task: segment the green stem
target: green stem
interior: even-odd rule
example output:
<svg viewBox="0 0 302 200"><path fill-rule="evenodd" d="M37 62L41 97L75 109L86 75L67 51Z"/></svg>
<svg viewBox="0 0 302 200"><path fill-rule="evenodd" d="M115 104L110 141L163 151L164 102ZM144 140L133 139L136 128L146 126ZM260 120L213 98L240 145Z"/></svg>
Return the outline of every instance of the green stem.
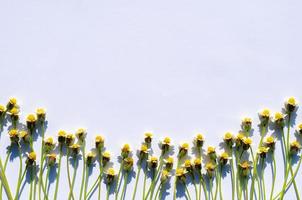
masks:
<svg viewBox="0 0 302 200"><path fill-rule="evenodd" d="M146 183L147 179L147 164L145 167L144 175L143 188L143 200L145 197Z"/></svg>
<svg viewBox="0 0 302 200"><path fill-rule="evenodd" d="M198 199L198 190L196 184L195 176L194 175L192 171L191 176L192 180L195 190L196 199Z"/></svg>
<svg viewBox="0 0 302 200"><path fill-rule="evenodd" d="M264 163L265 163L264 159L261 159L261 177L262 181L261 179L263 191L262 193L264 200L266 200L266 192L265 187L264 172Z"/></svg>
<svg viewBox="0 0 302 200"><path fill-rule="evenodd" d="M67 169L67 175L68 179L69 189L71 190L72 185L70 173L70 169L69 158L70 153L68 147L67 150L66 155ZM72 198L74 199L73 193L71 193Z"/></svg>
<svg viewBox="0 0 302 200"><path fill-rule="evenodd" d="M162 168L163 164L163 159L161 156L160 161L160 163L156 170L155 171L154 175L154 179L153 179L151 184L146 195L145 199L147 199L151 191L151 199L152 199L154 191L154 189L160 177L160 173L159 173Z"/></svg>
<svg viewBox="0 0 302 200"><path fill-rule="evenodd" d="M102 183L103 169L102 154L100 149L99 152L99 157L100 171L100 179L98 185L98 200L102 199L101 198L101 187Z"/></svg>
<svg viewBox="0 0 302 200"><path fill-rule="evenodd" d="M74 158L75 166L73 174L72 182L70 191L68 196L68 200L70 200L72 197L74 200L73 190L75 182L77 172L78 164L78 160L75 156Z"/></svg>
<svg viewBox="0 0 302 200"><path fill-rule="evenodd" d="M118 198L118 192L120 187L121 181L120 180L122 172L123 165L123 161L121 161L121 162L118 174L116 184L115 189L114 193L115 191L115 200L119 199Z"/></svg>
<svg viewBox="0 0 302 200"><path fill-rule="evenodd" d="M259 156L257 153L254 158L254 155L252 151L252 148L250 148L251 152L251 154L253 161L253 170L251 186L250 193L250 199L253 200L254 196L254 190L255 178L258 184L258 192L260 189L260 185L258 177L257 167L256 166L258 162ZM262 126L261 129L261 136L260 141L258 147L258 149L262 146L264 137L265 133L266 135L267 126ZM260 195L260 194L261 193L257 194Z"/></svg>
<svg viewBox="0 0 302 200"><path fill-rule="evenodd" d="M22 158L22 154L20 145L18 143L19 162L20 161L19 167L18 180L17 186L15 200L17 196L18 196L21 183L23 166L22 163L23 165ZM25 168L24 173L26 170Z"/></svg>
<svg viewBox="0 0 302 200"><path fill-rule="evenodd" d="M221 186L222 172L222 166L220 166L220 170L219 183L219 188L220 200L223 200L222 190Z"/></svg>
<svg viewBox="0 0 302 200"><path fill-rule="evenodd" d="M8 148L4 164L4 171L3 171L4 173L4 175L7 167L9 157L11 153L12 145L11 143L10 146ZM0 182L0 194L1 198L2 196L3 187L2 182Z"/></svg>
<svg viewBox="0 0 302 200"><path fill-rule="evenodd" d="M31 165L30 178L30 187L29 200L32 200L32 196L33 184L33 168Z"/></svg>
<svg viewBox="0 0 302 200"><path fill-rule="evenodd" d="M60 150L59 155L58 170L58 172L56 178L56 184L55 189L54 200L58 199L57 198L58 189L60 177L61 166L62 154L63 154L62 149L62 145L59 146L59 152Z"/></svg>
<svg viewBox="0 0 302 200"><path fill-rule="evenodd" d="M219 175L217 171L217 169L216 167L215 174L216 174L215 179L216 186L215 187L215 192L214 199L217 199L218 189L218 185L219 185L218 181L219 179Z"/></svg>
<svg viewBox="0 0 302 200"><path fill-rule="evenodd" d="M87 196L88 199L91 195L96 186L97 185L102 181L100 180L101 178L100 174L98 177L92 185L88 191L86 196Z"/></svg>
<svg viewBox="0 0 302 200"><path fill-rule="evenodd" d="M41 200L41 187L42 177L42 173L44 158L44 134L45 130L44 126L44 122L42 122L41 127L42 128L41 135L42 136L41 141L41 148L40 155L41 153L40 160L40 166L39 181L38 185L39 191L38 190L39 200Z"/></svg>
<svg viewBox="0 0 302 200"><path fill-rule="evenodd" d="M138 165L138 170L136 178L135 185L132 197L132 200L136 200L135 199L137 188L138 183L141 170L141 164Z"/></svg>
<svg viewBox="0 0 302 200"><path fill-rule="evenodd" d="M293 179L293 183L296 196L296 199L299 200L300 200L300 196L299 191L297 187L297 185L295 179ZM292 178L294 175L292 168L291 163L289 163L289 167Z"/></svg>
<svg viewBox="0 0 302 200"><path fill-rule="evenodd" d="M26 167L23 172L19 180L18 181L16 192L14 200L15 198L15 200L19 199L19 191L21 186L21 182L22 183L26 173L27 169L27 167Z"/></svg>
<svg viewBox="0 0 302 200"><path fill-rule="evenodd" d="M89 167L86 163L86 174L85 181L84 185L85 183L84 188L84 200L88 199L87 198L87 191L89 176Z"/></svg>
<svg viewBox="0 0 302 200"><path fill-rule="evenodd" d="M235 198L235 181L233 181L237 178L236 177L234 170L234 167L233 156L232 154L231 165L231 177L232 191L232 200L236 199Z"/></svg>
<svg viewBox="0 0 302 200"><path fill-rule="evenodd" d="M0 160L0 179L6 193L8 199L11 200L13 199L11 191L8 183L7 178L4 171L3 165L1 159Z"/></svg>
<svg viewBox="0 0 302 200"><path fill-rule="evenodd" d="M82 177L81 185L80 194L80 198L78 199L82 200L84 185L85 176L86 172L85 174L86 165L85 150L86 146L86 142L84 141L83 140L82 149L82 156L83 162Z"/></svg>
<svg viewBox="0 0 302 200"><path fill-rule="evenodd" d="M156 200L158 196L161 189L162 184L161 182L156 191L155 197L155 200Z"/></svg>
<svg viewBox="0 0 302 200"><path fill-rule="evenodd" d="M34 180L33 187L34 191L33 196L34 200L36 199L36 187L37 183L36 185L37 178L36 180L37 167L35 162L34 164L34 178L33 176Z"/></svg>
<svg viewBox="0 0 302 200"><path fill-rule="evenodd" d="M45 197L44 195L44 199L48 198L49 194L48 196L49 192L49 188L50 186L48 182L50 172L51 166L48 166L47 169L46 177L45 178L46 180L45 181L46 195Z"/></svg>
<svg viewBox="0 0 302 200"><path fill-rule="evenodd" d="M189 200L191 200L190 192L188 190L187 186L185 182L183 182L183 184L185 188L186 193Z"/></svg>
<svg viewBox="0 0 302 200"><path fill-rule="evenodd" d="M273 161L272 166L273 175L272 175L273 177L271 191L270 196L270 200L272 200L273 196L275 183L276 177L276 163L274 153L272 153L272 157Z"/></svg>
<svg viewBox="0 0 302 200"><path fill-rule="evenodd" d="M120 200L123 200L125 196L127 184L128 178L128 172L125 172L124 179L124 183L121 195Z"/></svg>
<svg viewBox="0 0 302 200"><path fill-rule="evenodd" d="M208 196L205 182L204 178L201 172L199 172L200 178L200 186L201 184L203 189L204 195L206 200L208 200ZM201 199L201 195L199 199L200 200Z"/></svg>
<svg viewBox="0 0 302 200"><path fill-rule="evenodd" d="M107 200L109 200L110 186L110 184L107 185L106 199Z"/></svg>

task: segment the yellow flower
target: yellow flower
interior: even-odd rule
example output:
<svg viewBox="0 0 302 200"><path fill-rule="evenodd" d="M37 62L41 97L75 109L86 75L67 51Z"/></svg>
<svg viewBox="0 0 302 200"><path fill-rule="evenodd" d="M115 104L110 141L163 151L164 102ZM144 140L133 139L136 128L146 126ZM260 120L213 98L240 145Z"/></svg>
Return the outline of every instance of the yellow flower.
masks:
<svg viewBox="0 0 302 200"><path fill-rule="evenodd" d="M211 162L208 162L207 164L206 162L205 169L207 172L207 176L208 174L209 178L212 178L214 175L215 170L216 166L216 165Z"/></svg>
<svg viewBox="0 0 302 200"><path fill-rule="evenodd" d="M230 155L226 152L222 152L224 153L220 154L219 160L221 164L222 165L226 165L228 161L228 160L232 159L228 156Z"/></svg>
<svg viewBox="0 0 302 200"><path fill-rule="evenodd" d="M97 149L100 149L104 147L104 137L101 135L97 135L95 138L95 145Z"/></svg>
<svg viewBox="0 0 302 200"><path fill-rule="evenodd" d="M144 139L147 144L150 144L152 142L153 134L152 132L145 132L144 135Z"/></svg>
<svg viewBox="0 0 302 200"><path fill-rule="evenodd" d="M13 107L10 111L10 114L13 115L18 115L19 113L19 109L17 107Z"/></svg>
<svg viewBox="0 0 302 200"><path fill-rule="evenodd" d="M290 145L290 152L291 154L298 153L300 151L301 147L300 143L296 140L296 141L291 142Z"/></svg>
<svg viewBox="0 0 302 200"><path fill-rule="evenodd" d="M36 116L34 114L31 114L27 115L26 121L29 123L33 123L36 122Z"/></svg>
<svg viewBox="0 0 302 200"><path fill-rule="evenodd" d="M86 154L86 161L87 165L91 165L94 160L94 159L96 156L94 152L90 151Z"/></svg>
<svg viewBox="0 0 302 200"><path fill-rule="evenodd" d="M26 165L32 165L36 160L36 153L32 151L33 152L30 152L27 156Z"/></svg>
<svg viewBox="0 0 302 200"><path fill-rule="evenodd" d="M75 143L76 144L73 144L70 146L69 147L71 150L72 155L75 156L79 153L80 145Z"/></svg>
<svg viewBox="0 0 302 200"><path fill-rule="evenodd" d="M158 158L154 156L151 156L149 160L150 166L150 167L154 169L155 168L157 167L158 163Z"/></svg>
<svg viewBox="0 0 302 200"><path fill-rule="evenodd" d="M12 143L18 143L19 141L18 134L18 130L16 129L12 129L10 130L9 131L9 136Z"/></svg>
<svg viewBox="0 0 302 200"><path fill-rule="evenodd" d="M274 121L277 127L279 128L283 128L284 126L284 115L280 112L276 112L274 117Z"/></svg>
<svg viewBox="0 0 302 200"><path fill-rule="evenodd" d="M189 144L187 143L182 143L179 147L179 154L178 155L180 158L186 155L187 153L189 148Z"/></svg>
<svg viewBox="0 0 302 200"><path fill-rule="evenodd" d="M148 155L148 146L146 144L142 144L139 151L138 152L140 162L143 160L147 159Z"/></svg>
<svg viewBox="0 0 302 200"><path fill-rule="evenodd" d="M50 153L52 154L47 154L48 161L48 165L51 166L53 166L56 162L56 154L54 153Z"/></svg>
<svg viewBox="0 0 302 200"><path fill-rule="evenodd" d="M86 134L87 134L85 129L84 128L80 128L75 132L77 133L75 133L77 138L82 142L83 142L86 136Z"/></svg>
<svg viewBox="0 0 302 200"><path fill-rule="evenodd" d="M107 158L108 159L109 158L110 160L110 156L111 156L109 151L104 151L106 152L103 152L102 156L104 157L102 158Z"/></svg>
<svg viewBox="0 0 302 200"><path fill-rule="evenodd" d="M170 145L171 141L171 138L167 137L165 137L162 142L162 144L165 144Z"/></svg>
<svg viewBox="0 0 302 200"><path fill-rule="evenodd" d="M186 180L186 176L185 175L186 173L184 169L182 168L177 168L175 172L175 177L176 175L177 180L179 180L183 182L187 181Z"/></svg>
<svg viewBox="0 0 302 200"><path fill-rule="evenodd" d="M274 137L272 136L268 136L264 139L264 143L268 148L269 146L270 150L274 150L275 145L275 141L276 142Z"/></svg>
<svg viewBox="0 0 302 200"><path fill-rule="evenodd" d="M269 149L270 148L266 147L263 146L259 148L257 152L257 153L261 154L262 153L267 153Z"/></svg>
<svg viewBox="0 0 302 200"><path fill-rule="evenodd" d="M128 156L131 151L130 145L128 144L124 144L121 149L121 156L124 158L128 157Z"/></svg>
<svg viewBox="0 0 302 200"><path fill-rule="evenodd" d="M251 145L252 143L252 139L249 137L244 137L243 142L243 143L247 145Z"/></svg>
<svg viewBox="0 0 302 200"><path fill-rule="evenodd" d="M113 168L109 168L107 171L107 174L111 176L115 176L116 174L114 169Z"/></svg>
<svg viewBox="0 0 302 200"><path fill-rule="evenodd" d="M115 175L116 175L115 170L113 168L109 168L106 172L106 176L107 174L106 179L106 183L110 185L111 184L113 183Z"/></svg>
<svg viewBox="0 0 302 200"><path fill-rule="evenodd" d="M244 131L249 132L251 129L252 123L252 119L247 117L245 117L244 119L243 117L242 123L242 127Z"/></svg>
<svg viewBox="0 0 302 200"><path fill-rule="evenodd" d="M174 161L173 157L169 156L165 161L166 166L165 164L166 170L170 171L171 169L172 171Z"/></svg>
<svg viewBox="0 0 302 200"><path fill-rule="evenodd" d="M67 134L66 135L66 142L67 146L69 146L73 143L75 138L74 134L70 133L69 133Z"/></svg>
<svg viewBox="0 0 302 200"><path fill-rule="evenodd" d="M285 103L285 108L287 111L288 112L293 112L295 109L297 105L297 102L295 98L293 97L289 97Z"/></svg>
<svg viewBox="0 0 302 200"><path fill-rule="evenodd" d="M132 169L134 161L132 157L128 157L124 159L124 170L126 171L130 171Z"/></svg>
<svg viewBox="0 0 302 200"><path fill-rule="evenodd" d="M229 148L233 145L233 134L230 132L226 132L224 135L223 139L226 144Z"/></svg>
<svg viewBox="0 0 302 200"><path fill-rule="evenodd" d="M204 138L203 134L199 133L195 136L194 140L197 147L200 148L202 147L204 142Z"/></svg>
<svg viewBox="0 0 302 200"><path fill-rule="evenodd" d="M13 108L17 106L17 99L13 97L11 98L10 98L8 103L7 104L6 108L8 109L6 110L11 110Z"/></svg>
<svg viewBox="0 0 302 200"><path fill-rule="evenodd" d="M63 130L59 130L58 135L58 141L61 145L62 144L65 142L66 138L66 132Z"/></svg>
<svg viewBox="0 0 302 200"><path fill-rule="evenodd" d="M266 108L262 110L259 114L261 117L268 118L270 117L270 110L267 108Z"/></svg>
<svg viewBox="0 0 302 200"><path fill-rule="evenodd" d="M25 142L29 142L30 140L29 134L28 131L24 130L21 130L19 133L19 137Z"/></svg>
<svg viewBox="0 0 302 200"><path fill-rule="evenodd" d="M250 163L248 161L244 161L240 163L239 162L239 166L243 169L247 169L251 167Z"/></svg>
<svg viewBox="0 0 302 200"><path fill-rule="evenodd" d="M30 154L29 152L28 158L32 160L36 160L36 153L35 152L31 152Z"/></svg>
<svg viewBox="0 0 302 200"><path fill-rule="evenodd" d="M239 171L241 175L245 177L248 176L251 166L250 162L246 161L244 161L238 164L239 168Z"/></svg>
<svg viewBox="0 0 302 200"><path fill-rule="evenodd" d="M38 120L43 121L45 121L46 112L45 109L41 108L37 108L36 111L36 113Z"/></svg>
<svg viewBox="0 0 302 200"><path fill-rule="evenodd" d="M185 160L184 164L184 168L189 172L191 173L193 171L193 167L191 162L192 161L188 159L186 160Z"/></svg>
<svg viewBox="0 0 302 200"><path fill-rule="evenodd" d="M284 119L284 115L280 112L276 112L274 118L275 121L282 119Z"/></svg>
<svg viewBox="0 0 302 200"><path fill-rule="evenodd" d="M140 150L140 152L147 153L148 153L148 147L144 144L142 144Z"/></svg>
<svg viewBox="0 0 302 200"><path fill-rule="evenodd" d="M197 170L201 170L201 166L202 160L199 158L195 158L193 162L195 170L196 169Z"/></svg>
<svg viewBox="0 0 302 200"><path fill-rule="evenodd" d="M44 139L44 142L45 144L54 145L54 142L53 137L48 137Z"/></svg>
<svg viewBox="0 0 302 200"><path fill-rule="evenodd" d="M169 171L168 171L164 169L161 174L161 183L163 183L167 181L169 177Z"/></svg>
<svg viewBox="0 0 302 200"><path fill-rule="evenodd" d="M216 151L214 146L209 146L207 149L207 154L215 153L215 151Z"/></svg>
<svg viewBox="0 0 302 200"><path fill-rule="evenodd" d="M300 123L297 127L297 129L298 133L302 134L302 123Z"/></svg>
<svg viewBox="0 0 302 200"><path fill-rule="evenodd" d="M2 115L6 110L6 108L2 105L0 105L0 116L2 116Z"/></svg>

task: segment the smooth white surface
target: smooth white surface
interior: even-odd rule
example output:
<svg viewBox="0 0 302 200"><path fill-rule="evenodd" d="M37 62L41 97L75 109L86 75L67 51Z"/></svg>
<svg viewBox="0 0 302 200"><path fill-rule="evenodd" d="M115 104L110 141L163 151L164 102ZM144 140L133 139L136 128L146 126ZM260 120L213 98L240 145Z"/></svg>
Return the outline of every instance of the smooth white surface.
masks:
<svg viewBox="0 0 302 200"><path fill-rule="evenodd" d="M248 115L257 120L257 111L266 106L275 111L279 111L286 96L294 95L302 102L301 85L301 47L302 43L301 14L301 1L295 1L211 1L109 1L0 1L0 49L1 93L0 102L4 104L10 96L16 96L21 102L23 120L27 113L34 111L36 107L46 107L49 122L48 135L55 135L59 129L74 131L79 127L87 127L89 145L93 144L94 135L101 133L106 137L106 147L117 156L121 145L126 141L136 148L142 140L144 131L153 130L157 141L164 136L171 136L175 145L184 140L189 142L198 130L206 135L206 145L217 145L225 131L238 132L241 117ZM59 199L66 199L67 182L62 180L66 175L63 167ZM6 134L2 133L1 144L2 160L8 140ZM127 199L131 196L134 181L128 186ZM17 173L9 173L9 180L13 184ZM10 163L9 171L17 170L18 165ZM223 187L224 195L230 195L230 188ZM282 179L283 169L279 169L278 175ZM301 186L301 175L297 183ZM229 178L223 182L229 184ZM270 177L270 169L266 175ZM268 186L270 178L266 178ZM27 186L22 194L26 194Z"/></svg>

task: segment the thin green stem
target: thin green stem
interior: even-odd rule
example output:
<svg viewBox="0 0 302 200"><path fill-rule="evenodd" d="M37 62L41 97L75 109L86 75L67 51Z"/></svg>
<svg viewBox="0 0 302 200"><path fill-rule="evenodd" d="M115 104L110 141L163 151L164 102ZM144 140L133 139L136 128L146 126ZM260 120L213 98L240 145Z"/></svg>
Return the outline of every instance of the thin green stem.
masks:
<svg viewBox="0 0 302 200"><path fill-rule="evenodd" d="M86 172L85 174L86 166L86 162L85 153L86 143L84 139L82 146L82 156L83 162L82 177L81 185L80 194L80 198L78 199L82 200L84 185L85 176Z"/></svg>
<svg viewBox="0 0 302 200"><path fill-rule="evenodd" d="M39 191L38 189L39 200L41 200L41 188L42 176L42 172L44 160L44 134L45 130L44 126L44 122L42 122L41 127L42 131L41 132L42 139L41 137L41 148L40 155L41 153L40 160L40 167L39 178L38 185Z"/></svg>
<svg viewBox="0 0 302 200"><path fill-rule="evenodd" d="M58 170L58 172L56 178L56 183L54 196L54 200L58 199L57 198L58 191L59 185L60 176L61 168L62 155L63 155L62 149L62 145L59 146L59 152L60 150L59 155Z"/></svg>
<svg viewBox="0 0 302 200"><path fill-rule="evenodd" d="M109 200L109 195L111 186L110 188L110 184L108 184L107 187L106 196L106 200Z"/></svg>
<svg viewBox="0 0 302 200"><path fill-rule="evenodd" d="M100 148L98 151L99 157L100 173L100 179L98 185L98 200L102 199L101 198L101 187L102 183L103 169L103 158L102 153Z"/></svg>
<svg viewBox="0 0 302 200"><path fill-rule="evenodd" d="M231 177L232 191L232 200L236 199L235 198L235 181L233 181L237 178L236 177L234 170L234 167L233 156L232 154L231 165Z"/></svg>
<svg viewBox="0 0 302 200"><path fill-rule="evenodd" d="M116 184L115 189L114 193L115 191L115 200L119 199L118 198L118 194L121 182L120 179L122 174L123 162L123 160L120 165L119 171L118 174Z"/></svg>
<svg viewBox="0 0 302 200"><path fill-rule="evenodd" d="M78 160L75 156L74 159L74 166L75 164L74 169L73 175L72 182L70 190L68 197L68 200L70 200L72 197L74 200L73 190L75 182L77 172L78 164Z"/></svg>
<svg viewBox="0 0 302 200"><path fill-rule="evenodd" d="M221 186L222 172L222 166L220 166L220 170L219 183L219 188L220 200L223 200L222 190Z"/></svg>
<svg viewBox="0 0 302 200"><path fill-rule="evenodd" d="M86 163L86 173L85 177L86 176L85 178L85 182L84 185L85 183L84 188L84 200L88 199L87 198L87 192L89 177L89 167Z"/></svg>
<svg viewBox="0 0 302 200"><path fill-rule="evenodd" d="M125 196L126 192L127 183L128 179L128 172L125 172L124 179L124 183L121 195L120 200L123 200Z"/></svg>
<svg viewBox="0 0 302 200"><path fill-rule="evenodd" d="M44 199L48 198L50 184L48 182L50 172L51 166L48 166L47 169L46 177L45 178L46 180L45 181L46 195L45 194Z"/></svg>
<svg viewBox="0 0 302 200"><path fill-rule="evenodd" d="M29 200L32 200L32 196L33 184L33 168L31 165L30 176L30 187Z"/></svg>
<svg viewBox="0 0 302 200"><path fill-rule="evenodd" d="M262 193L264 200L266 200L266 191L265 187L264 172L264 168L265 160L263 159L261 159L261 179L263 191Z"/></svg>
<svg viewBox="0 0 302 200"><path fill-rule="evenodd" d="M272 157L273 161L272 166L272 173L273 173L272 175L273 177L271 191L270 196L270 200L272 200L273 196L275 183L276 177L276 164L275 157L274 153L272 153Z"/></svg>
<svg viewBox="0 0 302 200"><path fill-rule="evenodd" d="M141 170L141 164L139 164L138 167L138 171L136 177L134 189L132 197L132 200L136 200L135 199L137 188L138 183Z"/></svg>
<svg viewBox="0 0 302 200"><path fill-rule="evenodd" d="M143 186L143 200L145 197L146 183L147 181L147 165L145 165L144 177Z"/></svg>
<svg viewBox="0 0 302 200"><path fill-rule="evenodd" d="M11 191L8 183L7 178L5 174L4 169L1 158L0 161L0 179L6 193L8 199L11 200L13 199Z"/></svg>
<svg viewBox="0 0 302 200"><path fill-rule="evenodd" d="M86 196L87 196L88 199L91 195L96 186L101 182L100 178L101 178L100 174L98 177L92 185L88 191Z"/></svg>
<svg viewBox="0 0 302 200"><path fill-rule="evenodd" d="M156 200L158 196L161 189L162 184L161 182L156 191L155 197L155 200Z"/></svg>
<svg viewBox="0 0 302 200"><path fill-rule="evenodd" d="M66 157L67 167L66 165L67 169L67 174L68 180L69 188L71 191L72 184L70 172L70 168L69 159L70 152L68 148L67 147ZM74 199L73 193L71 193L72 198Z"/></svg>
<svg viewBox="0 0 302 200"><path fill-rule="evenodd" d="M186 194L189 200L191 200L190 192L188 190L187 186L185 182L183 182L183 184L185 188Z"/></svg>

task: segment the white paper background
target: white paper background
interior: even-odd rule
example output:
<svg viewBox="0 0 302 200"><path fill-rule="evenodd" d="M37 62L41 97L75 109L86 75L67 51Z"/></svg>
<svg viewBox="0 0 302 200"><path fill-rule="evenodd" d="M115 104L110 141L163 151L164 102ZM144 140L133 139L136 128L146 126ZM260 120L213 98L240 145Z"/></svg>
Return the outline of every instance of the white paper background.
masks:
<svg viewBox="0 0 302 200"><path fill-rule="evenodd" d="M89 146L93 145L94 134L102 133L106 138L106 147L118 157L120 145L128 141L136 149L142 140L144 131L153 130L157 141L164 136L171 136L175 145L184 140L189 142L198 130L206 135L206 145L218 145L224 132L230 130L236 133L239 129L240 119L247 115L257 120L257 111L265 106L275 111L279 111L286 96L294 95L302 102L301 85L301 33L301 1L183 1L176 0L153 1L30 1L0 1L0 67L1 103L5 104L9 96L15 96L21 101L22 111L22 119L36 108L42 106L47 108L47 117L49 121L48 135L55 135L59 129L74 131L79 127L87 127ZM14 188L17 177L18 158L9 163L9 180ZM62 171L59 199L66 199L68 187L65 166ZM4 132L1 137L1 158L5 157L5 148L8 144L8 135ZM229 179L225 179L223 191L228 200L231 193ZM131 196L134 180L128 187L127 200ZM278 180L283 177L283 168L279 167L277 172ZM268 167L266 182L270 186L270 171ZM28 186L26 186L22 196L26 199ZM292 199L294 193L291 189L287 198ZM97 175L97 169L92 176L90 183ZM296 182L301 187L301 175ZM282 156L278 157L280 167ZM278 181L277 188L282 184ZM258 136L256 131L253 138Z"/></svg>

